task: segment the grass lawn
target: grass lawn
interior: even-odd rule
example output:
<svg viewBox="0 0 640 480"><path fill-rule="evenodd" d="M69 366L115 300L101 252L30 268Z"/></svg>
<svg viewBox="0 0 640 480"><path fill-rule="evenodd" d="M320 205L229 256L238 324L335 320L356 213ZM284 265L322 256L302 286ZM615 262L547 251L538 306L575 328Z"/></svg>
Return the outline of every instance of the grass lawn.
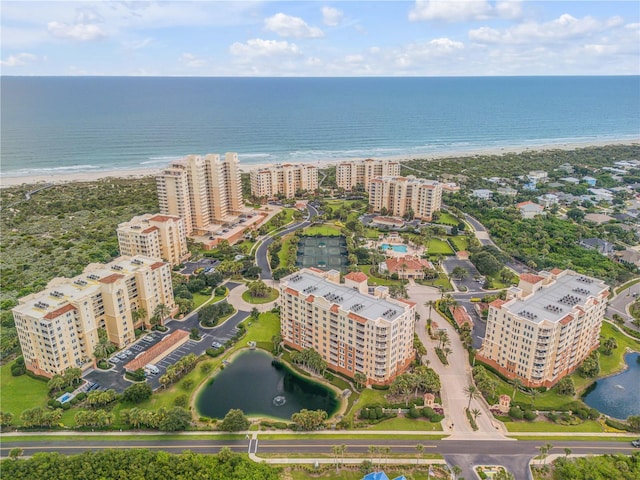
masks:
<svg viewBox="0 0 640 480"><path fill-rule="evenodd" d="M255 244L256 242L246 239L245 239L241 242L234 245L238 247L239 247L244 254L248 255L252 248Z"/></svg>
<svg viewBox="0 0 640 480"><path fill-rule="evenodd" d="M247 341L266 342L271 342L272 337L280 331L280 320L278 314L267 312L260 314L258 322L254 322L251 326L247 327L247 333L240 343L246 344Z"/></svg>
<svg viewBox="0 0 640 480"><path fill-rule="evenodd" d="M616 295L623 291L624 290L638 283L640 283L640 278L637 278L626 283L615 289L615 293Z"/></svg>
<svg viewBox="0 0 640 480"><path fill-rule="evenodd" d="M413 431L442 431L442 427L440 423L432 423L425 420L405 418L406 417L395 417L378 423L367 428L367 430L395 430L402 431L400 430Z"/></svg>
<svg viewBox="0 0 640 480"><path fill-rule="evenodd" d="M453 255L454 253L452 249L449 244L445 241L437 238L432 238L429 242L427 253L430 255Z"/></svg>
<svg viewBox="0 0 640 480"><path fill-rule="evenodd" d="M444 292L452 291L453 289L447 275L443 273L439 273L438 278L431 280L416 280L416 284L417 283L421 285L437 287L441 287Z"/></svg>
<svg viewBox="0 0 640 480"><path fill-rule="evenodd" d="M465 251L467 250L469 246L469 242L467 237L465 236L452 236L448 238L454 246L460 251Z"/></svg>
<svg viewBox="0 0 640 480"><path fill-rule="evenodd" d="M10 367L13 362L0 367L0 402L2 411L13 413L13 424L21 424L19 417L24 410L40 406L45 407L48 400L48 389L46 381L34 379L26 375L15 377L11 375Z"/></svg>
<svg viewBox="0 0 640 480"><path fill-rule="evenodd" d="M395 285L399 285L401 284L400 280L395 280L383 278L378 277L371 273L371 265L358 265L359 270L365 273L369 278L369 285L381 285L386 286Z"/></svg>
<svg viewBox="0 0 640 480"><path fill-rule="evenodd" d="M365 227L364 230L364 234L365 238L373 239L377 239L381 233L379 230L373 228Z"/></svg>
<svg viewBox="0 0 640 480"><path fill-rule="evenodd" d="M225 286L225 295L215 295L212 300L211 294L203 294L199 292L193 294L194 309L206 304L210 303L214 303L223 299L228 295L228 290Z"/></svg>
<svg viewBox="0 0 640 480"><path fill-rule="evenodd" d="M242 299L249 303L254 304L262 304L271 302L278 298L279 294L278 289L270 288L269 294L264 297L253 297L249 291L245 291L242 295Z"/></svg>
<svg viewBox="0 0 640 480"><path fill-rule="evenodd" d="M596 421L588 420L578 425L563 425L545 421L527 422L506 422L505 425L509 432L586 432L584 433L594 432L594 433L603 431L602 426Z"/></svg>
<svg viewBox="0 0 640 480"><path fill-rule="evenodd" d="M320 225L316 225L310 226L306 228L302 231L302 235L307 236L341 236L340 228L332 224L324 224Z"/></svg>
<svg viewBox="0 0 640 480"><path fill-rule="evenodd" d="M604 355L601 351L600 360L601 375L608 375L623 369L625 364L624 359L625 350L628 348L635 351L640 351L640 342L626 336L615 326L611 323L607 322L603 322L600 334L601 338L601 343L609 337L615 337L618 347L614 349L611 355Z"/></svg>
<svg viewBox="0 0 640 480"><path fill-rule="evenodd" d="M282 246L278 252L278 256L280 261L279 265L283 267L289 265L290 261L292 265L295 262L295 258L291 259L291 256L289 252L290 241L294 234L290 234L283 237L282 242Z"/></svg>
<svg viewBox="0 0 640 480"><path fill-rule="evenodd" d="M440 212L440 217L437 221L435 220L431 223L439 224L443 224L453 226L457 226L460 222L455 216L449 213L445 212Z"/></svg>

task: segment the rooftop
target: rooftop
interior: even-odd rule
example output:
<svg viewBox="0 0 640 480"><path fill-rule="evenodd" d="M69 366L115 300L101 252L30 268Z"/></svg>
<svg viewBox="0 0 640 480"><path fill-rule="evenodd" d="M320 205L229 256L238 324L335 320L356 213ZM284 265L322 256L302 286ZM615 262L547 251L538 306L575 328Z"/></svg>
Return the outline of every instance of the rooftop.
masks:
<svg viewBox="0 0 640 480"><path fill-rule="evenodd" d="M376 320L382 317L388 321L393 321L400 317L409 306L401 304L384 299L361 293L354 288L335 283L303 269L285 279L286 286L305 295L312 295L316 297L324 297L329 303L339 305L341 309L351 312L368 320Z"/></svg>
<svg viewBox="0 0 640 480"><path fill-rule="evenodd" d="M101 290L100 285L112 283L129 276L141 269L149 267L153 268L165 264L153 258L138 255L134 257L122 256L107 264L91 264L87 266L82 274L72 278L58 277L53 279L44 290L19 299L19 305L15 307L15 311L34 317L49 319L54 318L60 314L60 310L66 305L96 294Z"/></svg>
<svg viewBox="0 0 640 480"><path fill-rule="evenodd" d="M584 306L588 297L598 297L608 286L603 281L575 273L568 272L567 274L557 277L554 282L522 300L516 298L503 304L503 308L520 316L540 324L544 319L556 324L569 313L573 311L575 306Z"/></svg>

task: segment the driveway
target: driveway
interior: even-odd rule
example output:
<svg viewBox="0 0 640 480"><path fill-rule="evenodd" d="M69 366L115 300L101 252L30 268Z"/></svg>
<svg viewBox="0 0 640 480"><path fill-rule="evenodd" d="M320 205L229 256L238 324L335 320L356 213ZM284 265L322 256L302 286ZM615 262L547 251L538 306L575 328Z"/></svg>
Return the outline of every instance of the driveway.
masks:
<svg viewBox="0 0 640 480"><path fill-rule="evenodd" d="M133 353L125 360L121 360L116 355L112 356L114 367L110 370L106 371L95 369L88 370L83 376L87 381L100 384L103 389L113 389L120 393L134 383L124 379L124 365L134 358L162 340L163 337L176 330L182 330L190 332L192 328L199 328L201 340L195 341L190 339L183 345L155 364L160 371L158 374L147 378L147 382L154 390L160 387L159 378L166 372L166 368L188 354L193 353L198 356L204 354L207 348L211 348L214 342L223 344L236 333L238 324L248 317L251 308L246 309L243 305L250 305L243 301L235 303L230 299L246 289L246 285L227 281L226 286L230 291L228 300L238 311L221 325L209 329L200 327L199 323L198 312L194 312L181 320L169 320L166 324L168 332L152 332L140 338L127 349ZM270 303L268 309L273 308L273 303Z"/></svg>
<svg viewBox="0 0 640 480"><path fill-rule="evenodd" d="M435 353L435 347L439 345L437 340L432 340L427 336L426 325L429 309L423 304L430 300L436 300L440 298L440 291L434 288L417 285L407 287L409 298L417 303L417 311L420 315L420 319L416 324L416 332L427 350L427 358L430 362L430 367L434 369L440 377L442 385L441 394L446 417L443 423L445 432L451 432L454 439L470 438L487 439L501 439L503 427L498 423L494 421L486 403L482 398L471 402L471 408L478 408L482 413L477 419L479 430L475 432L471 429L464 411L469 401L463 390L471 383L471 368L468 363L468 352L464 349L457 333L447 320L434 309L431 314L432 320L438 324L438 328L442 328L446 330L451 341L450 347L452 351L448 358L449 362L448 366L443 365Z"/></svg>

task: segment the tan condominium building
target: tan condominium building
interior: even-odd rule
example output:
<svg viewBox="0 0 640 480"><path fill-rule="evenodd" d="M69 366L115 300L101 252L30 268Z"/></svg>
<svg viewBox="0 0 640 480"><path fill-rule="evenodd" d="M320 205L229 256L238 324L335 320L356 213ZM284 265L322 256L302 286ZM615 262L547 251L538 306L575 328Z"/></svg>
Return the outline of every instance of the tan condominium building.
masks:
<svg viewBox="0 0 640 480"><path fill-rule="evenodd" d="M437 181L417 178L413 176L403 177L397 176L393 177L378 177L371 180L369 192L369 204L374 212L386 212L388 215L402 217L412 212L415 218L431 221L434 212L440 210L442 201L442 184Z"/></svg>
<svg viewBox="0 0 640 480"><path fill-rule="evenodd" d="M336 165L336 182L338 187L350 191L354 189L357 185L361 185L365 191L369 191L369 186L371 181L374 177L385 176L400 176L400 165L399 161L366 159L367 160L357 160L341 162Z"/></svg>
<svg viewBox="0 0 640 480"><path fill-rule="evenodd" d="M134 218L128 222L119 224L117 230L120 254L128 256L142 255L163 260L173 265L177 265L188 259L190 255L187 245L186 235L183 218L175 215L145 214Z"/></svg>
<svg viewBox="0 0 640 480"><path fill-rule="evenodd" d="M609 288L603 281L582 275L570 270L555 269L550 272L521 275L519 285L508 290L506 300L496 300L490 304L485 335L482 346L477 356L479 360L493 367L508 378L520 378L527 387L550 387L577 368L589 353L599 346L599 334L607 303Z"/></svg>
<svg viewBox="0 0 640 480"><path fill-rule="evenodd" d="M48 377L63 373L67 368L74 367L86 368L92 364L94 350L98 340L98 329L105 329L109 341L120 348L130 344L135 340L134 329L143 322L147 324L159 304L165 304L171 311L175 310L171 279L171 265L154 258L142 256L128 257L122 256L107 264L91 264L85 268L84 273L73 278L54 278L45 290L19 299L19 304L12 310L18 335L26 366L31 372ZM143 310L147 313L141 319L133 312Z"/></svg>
<svg viewBox="0 0 640 480"><path fill-rule="evenodd" d="M318 187L318 170L314 165L296 164L278 164L251 170L250 174L251 192L254 197L261 198L274 198L281 195L287 198L293 198L298 191L314 192Z"/></svg>
<svg viewBox="0 0 640 480"><path fill-rule="evenodd" d="M405 371L414 357L413 341L415 318L415 304L404 300L398 300L388 297L388 288L379 286L374 289L372 294L368 294L367 276L361 272L351 273L345 276L345 283L340 285L340 273L334 270L326 272L313 268L301 270L282 279L280 285L281 334L285 344L297 350L312 348L320 354L332 370L352 377L359 372L365 375L369 384L388 384L398 375Z"/></svg>
<svg viewBox="0 0 640 480"><path fill-rule="evenodd" d="M218 154L209 154L205 156L191 155L172 163L156 177L159 203L162 214L179 216L183 218L187 236L199 231L206 232L210 224L225 224L233 221L244 209L241 184L241 173L239 169L239 161L236 153L226 153L222 160Z"/></svg>

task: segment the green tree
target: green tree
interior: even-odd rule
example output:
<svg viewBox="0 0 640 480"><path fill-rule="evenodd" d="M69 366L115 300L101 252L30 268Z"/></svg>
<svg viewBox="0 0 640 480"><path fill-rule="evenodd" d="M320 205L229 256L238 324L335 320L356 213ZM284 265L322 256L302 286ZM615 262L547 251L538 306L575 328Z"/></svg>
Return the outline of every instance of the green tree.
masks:
<svg viewBox="0 0 640 480"><path fill-rule="evenodd" d="M415 446L417 453L417 457L416 464L418 464L421 457L424 451L424 445L420 444L418 444Z"/></svg>
<svg viewBox="0 0 640 480"><path fill-rule="evenodd" d="M556 388L558 394L568 396L575 396L575 387L573 381L570 376L566 376L557 383Z"/></svg>
<svg viewBox="0 0 640 480"><path fill-rule="evenodd" d="M514 377L510 382L513 386L514 387L513 391L512 398L515 402L515 398L518 390L523 384L522 379L519 377Z"/></svg>
<svg viewBox="0 0 640 480"><path fill-rule="evenodd" d="M356 372L354 375L354 381L356 385L356 388L360 389L364 387L367 383L367 379L366 375L360 372Z"/></svg>
<svg viewBox="0 0 640 480"><path fill-rule="evenodd" d="M250 425L250 422L241 409L231 409L226 415L220 425L220 430L227 431L243 431L248 429Z"/></svg>
<svg viewBox="0 0 640 480"><path fill-rule="evenodd" d="M103 359L107 358L111 351L112 345L108 339L106 331L101 328L98 331L98 341L94 349L93 356L99 361Z"/></svg>
<svg viewBox="0 0 640 480"><path fill-rule="evenodd" d="M468 404L467 409L471 408L470 407L471 401L476 399L480 397L480 393L476 386L472 384L469 384L465 387L464 392L468 399Z"/></svg>
<svg viewBox="0 0 640 480"><path fill-rule="evenodd" d="M299 413L294 413L291 417L292 422L295 423L298 429L306 431L318 430L322 426L327 418L327 412L323 410L314 410L302 409Z"/></svg>
<svg viewBox="0 0 640 480"><path fill-rule="evenodd" d="M13 414L9 412L1 412L0 410L0 427L4 427L9 426L12 424L13 420Z"/></svg>
<svg viewBox="0 0 640 480"><path fill-rule="evenodd" d="M9 458L16 460L23 455L24 452L22 448L17 447L12 449L11 449L9 453Z"/></svg>
<svg viewBox="0 0 640 480"><path fill-rule="evenodd" d="M155 317L160 325L163 326L164 324L165 319L171 314L171 309L166 305L162 303L158 304L154 310L153 317Z"/></svg>
<svg viewBox="0 0 640 480"><path fill-rule="evenodd" d="M122 395L122 401L130 403L140 403L151 398L153 391L151 387L146 383L136 383L125 389Z"/></svg>
<svg viewBox="0 0 640 480"><path fill-rule="evenodd" d="M600 370L599 359L599 353L596 349L585 358L579 369L580 374L584 377L591 378L595 377L599 374Z"/></svg>

